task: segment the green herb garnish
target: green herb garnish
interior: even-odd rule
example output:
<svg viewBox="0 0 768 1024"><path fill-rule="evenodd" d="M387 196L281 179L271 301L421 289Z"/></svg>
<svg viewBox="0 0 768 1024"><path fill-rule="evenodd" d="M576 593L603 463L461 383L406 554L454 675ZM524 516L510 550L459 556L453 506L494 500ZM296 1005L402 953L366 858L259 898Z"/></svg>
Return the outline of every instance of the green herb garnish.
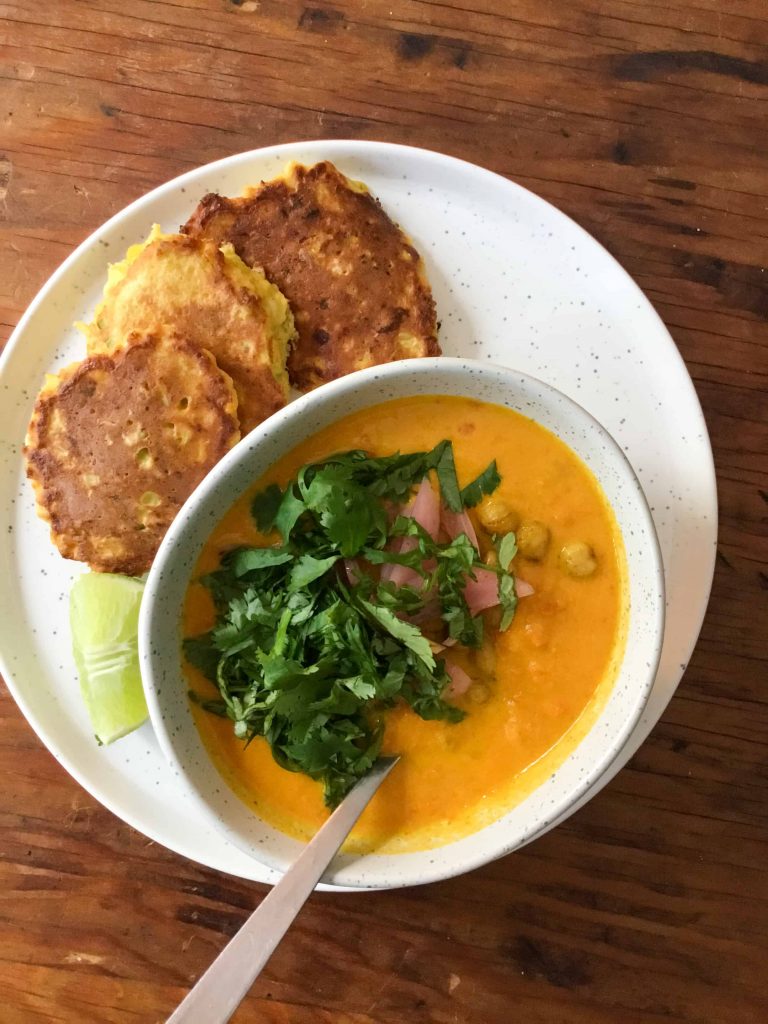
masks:
<svg viewBox="0 0 768 1024"><path fill-rule="evenodd" d="M219 699L193 698L209 711L231 719L236 735L249 743L256 735L266 738L279 765L323 782L325 803L332 808L371 767L379 752L383 734L383 712L402 699L422 718L459 722L465 714L442 696L450 681L444 660L433 653L433 644L416 623L420 612L436 609L442 623L442 636L474 648L482 642L483 619L470 613L463 591L478 569L489 570L465 534L446 542L436 541L410 516L388 514L388 506L405 504L417 484L434 471L444 506L457 513L497 487L500 480L495 462L463 490L459 489L451 441L441 441L432 451L378 458L352 450L303 467L284 490L273 483L254 498L251 511L261 532L277 531L282 542L270 547L243 547L223 554L220 568L200 580L211 592L217 611L216 626L208 633L184 640L185 656L217 686ZM503 629L510 625L516 601L511 565L515 537L508 535L497 544L499 597ZM387 563L413 570L410 584L401 586L378 576ZM355 559L359 570L345 566L344 559Z"/></svg>
<svg viewBox="0 0 768 1024"><path fill-rule="evenodd" d="M474 481L461 490L461 501L464 507L474 507L485 496L491 493L499 486L501 479L494 459L489 465Z"/></svg>

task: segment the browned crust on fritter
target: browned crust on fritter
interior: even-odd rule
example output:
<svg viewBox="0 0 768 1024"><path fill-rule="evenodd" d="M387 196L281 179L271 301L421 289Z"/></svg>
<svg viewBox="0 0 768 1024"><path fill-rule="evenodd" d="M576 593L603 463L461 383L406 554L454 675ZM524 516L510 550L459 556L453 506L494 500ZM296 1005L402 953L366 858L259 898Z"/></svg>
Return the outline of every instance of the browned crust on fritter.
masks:
<svg viewBox="0 0 768 1024"><path fill-rule="evenodd" d="M218 246L205 239L176 235L151 242L130 265L124 279L113 288L102 314L103 328L99 331L95 324L89 327L89 351L110 350L123 342L127 330L150 333L167 327L213 354L218 364L233 380L238 397L241 426L244 434L284 406L288 395L286 377L282 383L276 379L269 364L253 356L254 344L260 353L267 353L270 348L264 310L260 298L231 280L225 270L225 259ZM168 289L154 291L149 287L147 297L140 303L132 302L125 310L120 304L120 294L143 273L150 287L165 256L173 257L181 252L210 263L212 281L198 300L170 303L174 296ZM111 321L109 311L119 307L124 315L118 324ZM245 319L232 317L232 311L247 312Z"/></svg>
<svg viewBox="0 0 768 1024"><path fill-rule="evenodd" d="M93 355L61 372L58 383L44 387L35 406L24 449L28 475L35 490L38 514L50 523L52 539L64 557L86 562L96 571L138 575L148 570L165 532L186 498L214 465L239 438L236 397L231 381L217 366L211 354L177 336L146 336L130 338L128 344L111 354Z"/></svg>
<svg viewBox="0 0 768 1024"><path fill-rule="evenodd" d="M295 166L287 177L264 183L241 198L231 199L214 194L206 195L181 231L211 239L218 245L229 241L247 264L260 267L291 303L299 336L287 361L290 378L295 387L306 390L360 368L407 357L439 355L435 307L419 254L370 193L355 190L330 162L322 162L309 167Z"/></svg>

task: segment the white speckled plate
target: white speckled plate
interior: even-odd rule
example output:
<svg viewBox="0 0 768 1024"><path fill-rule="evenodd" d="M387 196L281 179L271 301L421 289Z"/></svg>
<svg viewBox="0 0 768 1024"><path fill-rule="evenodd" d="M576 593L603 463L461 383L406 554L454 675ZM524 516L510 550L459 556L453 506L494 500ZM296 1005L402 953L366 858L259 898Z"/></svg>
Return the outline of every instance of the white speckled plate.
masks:
<svg viewBox="0 0 768 1024"><path fill-rule="evenodd" d="M186 219L199 197L208 190L237 195L245 186L277 174L287 160L333 159L346 174L366 181L424 254L438 307L444 352L514 366L555 386L585 406L617 439L635 468L651 506L665 564L667 601L666 637L656 682L639 725L590 796L628 760L658 719L675 690L697 638L708 599L715 556L717 504L711 449L701 410L685 366L664 325L633 281L600 245L567 217L528 191L480 168L434 153L380 143L323 141L275 147L235 156L181 176L132 204L82 244L44 286L18 325L0 363L0 669L26 717L54 755L83 786L121 818L155 840L197 861L246 878L273 882L274 875L201 823L193 804L168 769L149 724L108 749L95 745L79 694L69 642L67 595L76 568L61 559L49 541L47 527L35 517L31 491L24 479L20 450L34 399L44 373L82 356L85 346L71 323L89 315L99 298L108 262L122 257L128 245L144 238L153 221L170 231Z"/></svg>

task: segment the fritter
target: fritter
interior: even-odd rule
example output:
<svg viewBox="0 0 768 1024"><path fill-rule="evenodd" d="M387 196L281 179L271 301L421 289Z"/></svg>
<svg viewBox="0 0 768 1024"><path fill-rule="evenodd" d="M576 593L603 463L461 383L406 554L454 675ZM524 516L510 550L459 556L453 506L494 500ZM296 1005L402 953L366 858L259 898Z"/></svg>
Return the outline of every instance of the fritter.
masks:
<svg viewBox="0 0 768 1024"><path fill-rule="evenodd" d="M217 246L228 242L249 266L260 267L291 303L299 336L287 360L291 383L304 391L357 369L404 358L439 354L435 307L420 256L398 226L394 224L364 185L347 179L331 162L323 162L310 167L291 163L284 176L247 191L243 197L234 199L208 193L181 231L193 237L211 239Z"/></svg>
<svg viewBox="0 0 768 1024"><path fill-rule="evenodd" d="M295 336L293 318L286 299L261 273L246 266L229 245L220 247L207 239L162 234L156 225L146 243L131 247L123 261L110 267L103 300L97 309L92 324L80 325L86 336L89 354L108 352L121 344L130 332L150 332L169 329L212 353L220 367L232 378L238 395L240 424L244 434L287 402L289 384L285 366L287 347Z"/></svg>
<svg viewBox="0 0 768 1024"><path fill-rule="evenodd" d="M50 523L52 539L63 556L88 563L93 570L138 575L148 570L166 530L191 491L240 437L236 394L231 379L219 368L211 354L177 335L129 336L128 343L109 354L96 354L48 379L36 402L25 445L27 472L35 491L38 515Z"/></svg>

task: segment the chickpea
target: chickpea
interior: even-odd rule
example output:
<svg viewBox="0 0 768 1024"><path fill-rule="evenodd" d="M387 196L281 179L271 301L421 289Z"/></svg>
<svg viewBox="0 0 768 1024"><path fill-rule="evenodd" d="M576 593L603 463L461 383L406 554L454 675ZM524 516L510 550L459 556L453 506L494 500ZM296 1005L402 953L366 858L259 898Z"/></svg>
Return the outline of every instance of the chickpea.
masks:
<svg viewBox="0 0 768 1024"><path fill-rule="evenodd" d="M517 532L516 537L519 552L527 559L533 561L540 561L545 557L550 543L551 534L549 528L538 520L523 521Z"/></svg>
<svg viewBox="0 0 768 1024"><path fill-rule="evenodd" d="M564 545L560 553L561 565L569 575L576 577L586 577L592 575L597 568L597 561L593 549L583 541L575 541Z"/></svg>
<svg viewBox="0 0 768 1024"><path fill-rule="evenodd" d="M520 522L518 514L513 510L501 499L493 495L489 495L484 498L477 507L477 513L481 524L485 530L492 534L504 534L515 531Z"/></svg>

